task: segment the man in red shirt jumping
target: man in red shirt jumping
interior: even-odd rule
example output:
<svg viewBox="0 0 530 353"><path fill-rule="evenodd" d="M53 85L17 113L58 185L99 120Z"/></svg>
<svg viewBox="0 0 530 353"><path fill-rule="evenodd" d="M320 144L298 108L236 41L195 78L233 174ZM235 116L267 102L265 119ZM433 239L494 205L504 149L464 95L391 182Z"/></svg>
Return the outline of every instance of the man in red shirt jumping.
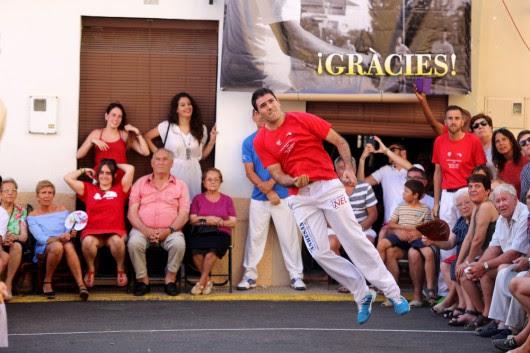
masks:
<svg viewBox="0 0 530 353"><path fill-rule="evenodd" d="M352 293L358 305L357 323L361 324L368 322L377 293L367 287L366 280L382 290L385 296L390 299L397 315L404 315L410 311L408 302L400 293L400 289L392 276L385 267L374 246L365 236L355 217L342 183L355 186L356 180L351 161L351 153L347 142L324 120L314 115L302 112L283 112L273 91L261 87L252 94L252 103L254 110L258 112L265 123L264 127L260 129L254 141L254 147L262 163L278 183L289 188L288 204L292 210L309 252L324 270ZM335 145L346 164L341 180L337 179L331 159L323 148L323 140ZM335 232L341 244L354 264L330 251L327 229L328 223Z"/></svg>

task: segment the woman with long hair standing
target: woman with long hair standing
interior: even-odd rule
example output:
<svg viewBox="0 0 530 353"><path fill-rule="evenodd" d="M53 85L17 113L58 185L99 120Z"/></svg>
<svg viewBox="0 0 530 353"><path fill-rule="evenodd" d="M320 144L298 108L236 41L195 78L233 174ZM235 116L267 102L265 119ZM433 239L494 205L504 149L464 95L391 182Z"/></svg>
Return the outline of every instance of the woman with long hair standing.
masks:
<svg viewBox="0 0 530 353"><path fill-rule="evenodd" d="M109 104L106 110L105 117L106 124L104 128L96 129L91 132L77 151L77 159L84 158L93 146L95 154L94 169L98 171L100 163L104 159L113 159L119 164L127 164L126 150L130 148L134 150L141 155L145 156L149 156L149 148L139 129L127 123L127 115L125 109L121 103L114 102ZM119 170L117 179L120 180L123 175L123 171Z"/></svg>
<svg viewBox="0 0 530 353"><path fill-rule="evenodd" d="M184 181L189 188L190 199L201 193L201 181L202 173L199 161L209 156L215 144L217 132L215 126L211 129L209 142L206 126L202 122L199 108L192 96L184 92L176 94L172 99L167 119L154 128L147 132L145 136L150 149L153 153L158 149L153 142L154 138L161 137L164 147L172 152L174 160L171 174L177 178Z"/></svg>

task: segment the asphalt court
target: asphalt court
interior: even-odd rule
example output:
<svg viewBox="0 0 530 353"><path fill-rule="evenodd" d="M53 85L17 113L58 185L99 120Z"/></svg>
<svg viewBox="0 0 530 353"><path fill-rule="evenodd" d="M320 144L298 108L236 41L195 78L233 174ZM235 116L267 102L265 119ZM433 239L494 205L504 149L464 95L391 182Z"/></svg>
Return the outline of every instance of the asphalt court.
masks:
<svg viewBox="0 0 530 353"><path fill-rule="evenodd" d="M408 316L397 317L390 308L383 308L375 303L372 317L367 324L360 326L355 323L356 315L352 302L275 302L253 301L205 302L174 302L150 301L146 302L70 302L7 304L10 347L1 351L10 352L195 352L335 352L394 353L497 352L488 339L480 338L468 331L447 326L446 320L433 316L428 308L414 309Z"/></svg>

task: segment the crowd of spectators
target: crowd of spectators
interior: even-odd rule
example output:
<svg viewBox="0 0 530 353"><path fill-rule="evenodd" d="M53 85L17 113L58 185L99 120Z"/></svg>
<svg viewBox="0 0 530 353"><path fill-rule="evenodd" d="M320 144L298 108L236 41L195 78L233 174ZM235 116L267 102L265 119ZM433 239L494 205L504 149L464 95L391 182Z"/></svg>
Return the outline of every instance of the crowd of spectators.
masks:
<svg viewBox="0 0 530 353"><path fill-rule="evenodd" d="M400 274L399 259L407 259L413 290L412 307L431 305L433 312L450 320L448 324L473 328L479 336L492 337L495 346L506 350L527 345L530 328L524 319L530 308L529 254L530 246L528 231L530 199L530 131L524 129L516 137L506 128L493 129L493 118L483 114L472 116L459 106L448 106L443 124L433 116L425 96L417 92L418 101L437 136L433 146L434 197L425 193L429 181L423 165L408 162L406 145L392 143L388 148L378 136L364 146L357 170L358 183L355 187L345 186L349 201L366 236L376 247L387 268L397 280ZM134 295L143 295L151 291L146 261L146 249L158 245L168 252L164 281L166 294L173 295L180 293L175 280L187 247L200 278L190 292L194 295L207 295L213 290L210 272L214 263L225 255L236 220L234 203L230 197L220 192L223 172L213 167L201 173L199 160L212 152L217 134L214 126L210 133L202 123L198 106L190 95L181 92L173 98L168 118L143 136L137 128L127 123L125 108L119 103L110 103L105 114L105 127L91 132L78 150L77 157L83 158L91 148L95 149L94 168L80 168L67 174L63 179L84 204L88 217L88 225L79 235L64 225L68 212L64 206L54 203L55 186L47 180L39 181L36 188L37 207L29 211L17 203L17 182L11 178L1 182L0 232L2 236L0 255L0 272L5 273L8 301L13 295L13 281L19 268L30 237L34 237L33 261L43 260L45 272L41 290L50 299L55 297L53 286L54 272L64 257L78 287L81 299L87 300L97 272L95 259L101 247L108 247L116 263L116 285L122 287L129 283L126 261L127 251L134 270ZM246 290L256 287L257 267L262 255L270 220L275 221L286 266L294 289L305 290L300 252L300 240L291 214L285 203L287 191L275 182L260 162L253 148L254 133L243 142L243 163L247 177L255 185L250 206L249 234L244 255L244 276L236 288ZM415 227L438 217L449 224L451 231L448 241L431 240L422 235ZM133 184L134 166L128 164L125 152L129 148L146 157L151 152L152 173L141 177ZM365 162L372 154L386 154L390 163L365 177ZM382 227L376 230L377 202L371 186L382 185L384 214ZM334 229L328 230L331 249L339 255L341 246ZM334 161L337 177L341 176L345 163L339 158ZM74 241L79 238L83 265ZM158 136L162 139L163 147L157 147L153 140ZM260 129L259 116L254 112L253 118ZM439 271L441 280L435 279Z"/></svg>

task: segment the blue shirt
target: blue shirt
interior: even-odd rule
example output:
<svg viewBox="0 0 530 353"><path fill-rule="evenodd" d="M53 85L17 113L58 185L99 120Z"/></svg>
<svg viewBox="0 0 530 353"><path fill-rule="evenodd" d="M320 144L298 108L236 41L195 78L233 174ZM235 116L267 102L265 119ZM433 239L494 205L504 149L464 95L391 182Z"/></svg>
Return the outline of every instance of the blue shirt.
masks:
<svg viewBox="0 0 530 353"><path fill-rule="evenodd" d="M60 211L34 216L28 216L27 221L29 230L36 240L35 249L35 255L32 262L37 262L37 256L44 253L47 245L48 238L54 236L58 236L68 231L65 226L65 221L69 213L66 209L62 211Z"/></svg>
<svg viewBox="0 0 530 353"><path fill-rule="evenodd" d="M271 176L267 169L263 167L263 165L255 151L253 143L256 135L258 131L256 131L245 139L242 146L242 163L253 163L255 172L261 180L266 181L270 180ZM272 189L278 194L281 199L283 199L288 196L288 189L276 183ZM266 201L268 200L265 194L264 194L255 186L254 186L252 195L252 199L262 201Z"/></svg>

